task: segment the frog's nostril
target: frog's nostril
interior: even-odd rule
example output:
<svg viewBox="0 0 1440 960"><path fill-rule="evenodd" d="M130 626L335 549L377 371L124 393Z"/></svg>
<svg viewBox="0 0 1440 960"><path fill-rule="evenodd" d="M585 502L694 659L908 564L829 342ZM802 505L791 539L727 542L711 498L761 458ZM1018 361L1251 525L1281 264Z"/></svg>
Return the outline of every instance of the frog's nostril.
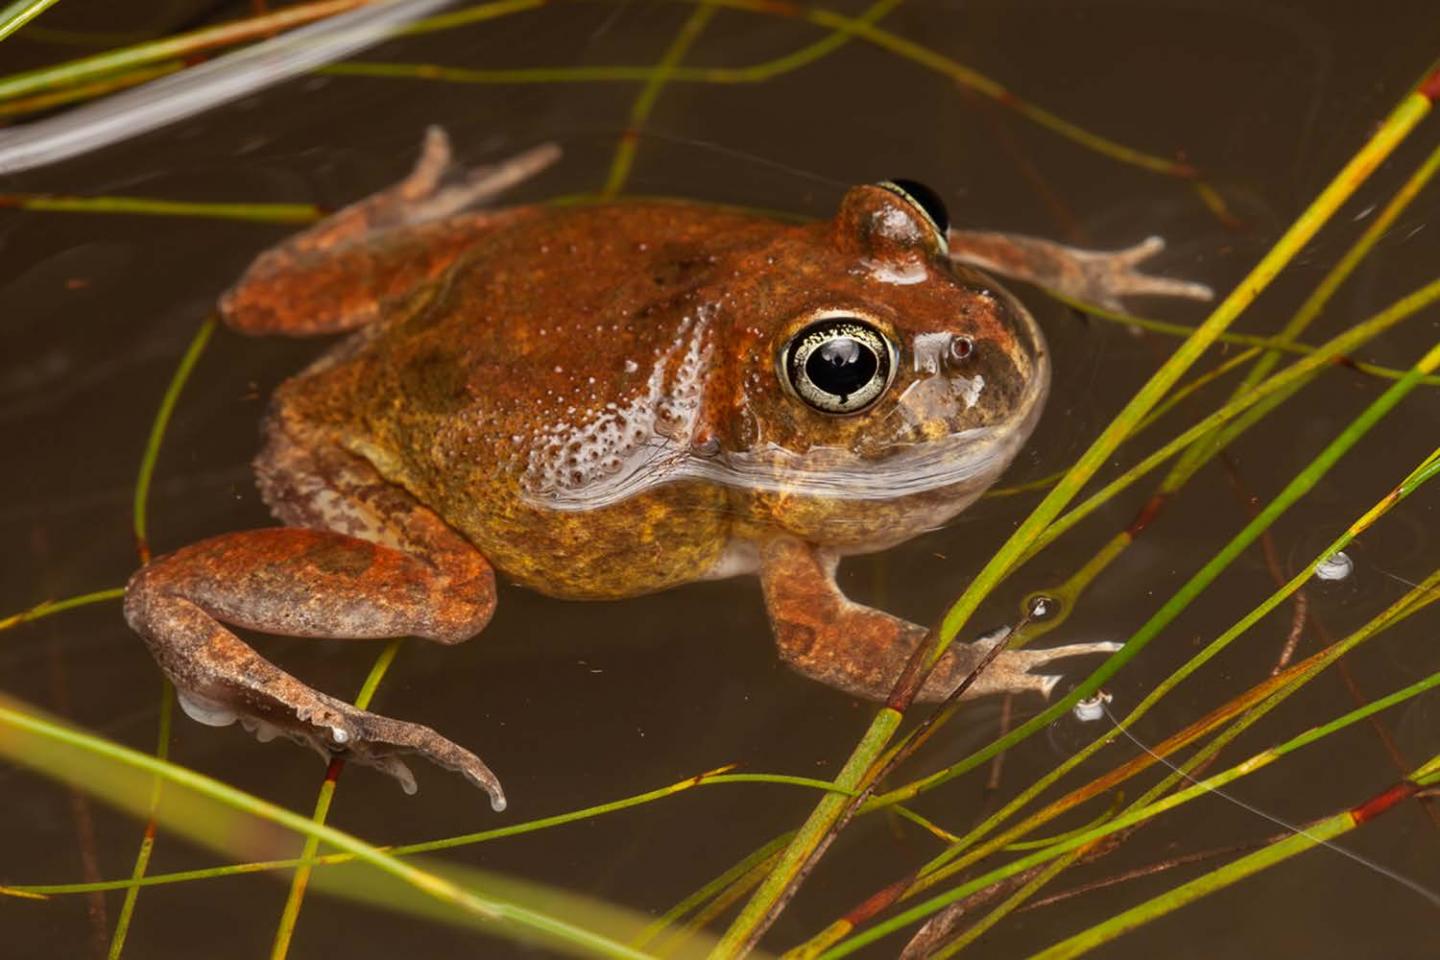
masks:
<svg viewBox="0 0 1440 960"><path fill-rule="evenodd" d="M969 336L959 335L951 339L948 350L948 359L956 363L963 362L973 355L975 348L974 341Z"/></svg>

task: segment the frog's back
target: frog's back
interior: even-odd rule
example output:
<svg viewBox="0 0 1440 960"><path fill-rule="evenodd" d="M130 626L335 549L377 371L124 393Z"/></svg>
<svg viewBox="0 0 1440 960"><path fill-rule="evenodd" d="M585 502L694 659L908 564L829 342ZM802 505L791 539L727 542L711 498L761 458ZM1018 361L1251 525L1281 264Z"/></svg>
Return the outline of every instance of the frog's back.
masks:
<svg viewBox="0 0 1440 960"><path fill-rule="evenodd" d="M628 203L544 211L477 238L473 247L446 276L386 309L384 319L345 343L276 393L277 415L365 458L390 482L403 486L474 542L504 574L533 588L560 596L607 597L647 592L705 577L720 563L731 534L726 489L694 479L667 482L668 458L711 440L714 409L723 404L726 386L714 373L719 305L707 298L719 274L734 270L732 254L760 245L781 226L772 221L688 204Z"/></svg>

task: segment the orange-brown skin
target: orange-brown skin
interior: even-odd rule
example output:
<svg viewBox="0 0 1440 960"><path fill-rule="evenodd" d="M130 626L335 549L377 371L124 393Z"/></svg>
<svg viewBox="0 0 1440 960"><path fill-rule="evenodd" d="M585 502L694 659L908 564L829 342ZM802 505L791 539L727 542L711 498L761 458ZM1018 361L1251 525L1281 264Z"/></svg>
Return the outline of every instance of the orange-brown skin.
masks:
<svg viewBox="0 0 1440 960"><path fill-rule="evenodd" d="M412 634L451 643L480 631L494 609L493 567L530 588L565 598L623 597L741 571L759 573L781 653L797 669L849 692L883 699L924 632L914 625L845 600L832 580L839 556L886 547L942 523L980 494L1007 464L1039 416L1049 372L1042 339L1027 313L992 281L952 262L943 233L910 198L879 186L849 190L835 219L801 226L695 204L623 201L588 207L524 207L474 213L461 208L548 163L545 148L450 186L446 141L433 131L415 174L260 257L221 302L226 323L241 332L304 335L356 331L276 392L256 468L262 494L285 527L223 535L155 560L131 580L125 610L197 718L217 724L239 717L331 753L344 752L413 783L397 753L416 752L465 774L504 804L497 782L477 757L427 729L365 713L315 691L267 663L222 624L292 635L359 638ZM860 316L894 345L895 381L863 412L839 415L810 406L787 384L778 362L794 335L821 315ZM1105 648L1104 644L1002 654L971 692L1049 688L1027 669L1056 656ZM922 693L943 698L981 657L983 645L955 645ZM1066 269L1040 256L1027 275ZM986 234L985 255L1010 248Z"/></svg>

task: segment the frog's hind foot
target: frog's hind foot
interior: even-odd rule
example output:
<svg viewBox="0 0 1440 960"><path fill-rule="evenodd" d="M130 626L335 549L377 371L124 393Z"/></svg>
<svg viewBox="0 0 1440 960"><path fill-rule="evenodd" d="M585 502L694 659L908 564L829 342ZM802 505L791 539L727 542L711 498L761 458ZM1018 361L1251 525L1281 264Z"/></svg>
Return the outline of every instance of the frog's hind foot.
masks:
<svg viewBox="0 0 1440 960"><path fill-rule="evenodd" d="M494 164L467 169L454 164L449 138L441 126L429 126L426 131L419 160L407 179L361 203L370 205L371 229L422 223L445 218L462 210L483 204L539 173L559 159L561 151L555 143L544 143Z"/></svg>
<svg viewBox="0 0 1440 960"><path fill-rule="evenodd" d="M235 678L220 679L219 689L209 688L203 693L174 680L181 709L193 720L211 726L228 726L236 721L263 743L281 736L314 750L326 761L339 758L373 768L394 778L408 796L418 793L417 781L401 754L416 754L444 768L457 772L489 794L494 811L503 811L508 803L497 778L480 758L425 726L401 721L362 710L311 689L283 672L279 677L298 688L292 702L257 698L253 686ZM226 705L242 699L253 712L241 713L239 707Z"/></svg>
<svg viewBox="0 0 1440 960"><path fill-rule="evenodd" d="M446 643L458 643L483 629L494 607L493 574L483 557L435 521L422 511L415 511L393 536L427 542L426 560L389 546L324 530L273 528L222 535L155 559L134 575L126 589L125 615L176 688L184 711L198 722L221 727L239 720L263 741L283 735L329 758L342 757L395 776L407 793L415 792L415 780L401 756L412 753L461 774L488 793L497 812L507 803L499 782L480 758L427 727L374 714L317 691L264 658L224 624L291 636L360 639L411 635Z"/></svg>
<svg viewBox="0 0 1440 960"><path fill-rule="evenodd" d="M220 313L229 327L252 335L277 334L300 336L340 332L367 325L381 315L384 302L398 300L442 274L485 230L508 217L524 215L523 209L471 210L543 170L559 157L559 147L548 142L493 165L464 170L453 163L448 137L438 126L429 128L418 163L404 180L338 211L258 257L220 301Z"/></svg>
<svg viewBox="0 0 1440 960"><path fill-rule="evenodd" d="M1153 235L1132 246L1112 251L1101 251L1066 248L1075 258L1083 280L1085 293L1080 298L1116 310L1123 309L1122 299L1133 296L1159 296L1208 301L1213 298L1213 290L1206 284L1144 273L1140 268L1143 263L1166 248L1164 237Z"/></svg>
<svg viewBox="0 0 1440 960"><path fill-rule="evenodd" d="M1001 233L952 229L948 235L951 259L981 269L1041 286L1064 296L1115 311L1123 311L1123 298L1135 296L1159 296L1209 301L1214 293L1208 285L1145 273L1139 268L1166 247L1163 237L1151 236L1132 246L1116 250L1094 250L1072 247L1035 237Z"/></svg>
<svg viewBox="0 0 1440 960"><path fill-rule="evenodd" d="M429 126L426 131L418 160L410 173L401 181L346 207L289 241L287 248L293 253L332 249L335 245L397 229L436 221L487 202L544 170L558 159L561 151L555 143L544 143L491 165L466 169L455 163L449 137L441 126Z"/></svg>

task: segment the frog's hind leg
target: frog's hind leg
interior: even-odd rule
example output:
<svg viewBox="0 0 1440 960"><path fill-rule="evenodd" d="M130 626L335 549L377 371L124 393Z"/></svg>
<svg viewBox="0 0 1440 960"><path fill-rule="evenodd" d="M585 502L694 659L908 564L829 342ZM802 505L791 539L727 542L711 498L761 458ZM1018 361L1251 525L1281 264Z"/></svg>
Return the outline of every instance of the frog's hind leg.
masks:
<svg viewBox="0 0 1440 960"><path fill-rule="evenodd" d="M921 626L848 600L833 580L837 559L799 541L778 538L761 547L761 577L766 603L781 656L797 671L846 692L875 701L885 701L926 632ZM1098 641L1050 648L1002 651L965 692L965 698L995 693L1032 691L1047 696L1061 677L1032 674L1029 670L1065 656L1112 652L1120 645ZM973 643L953 643L932 671L917 699L933 702L947 698L1006 634L1003 630Z"/></svg>
<svg viewBox="0 0 1440 960"><path fill-rule="evenodd" d="M951 259L987 271L1040 286L1072 298L1118 311L1123 309L1123 297L1147 295L1209 300L1214 295L1207 285L1144 273L1138 267L1166 247L1163 238L1154 235L1133 246L1115 251L1097 251L1066 246L1044 239L1012 234L952 229L947 232Z"/></svg>
<svg viewBox="0 0 1440 960"><path fill-rule="evenodd" d="M440 127L428 128L418 163L405 180L341 210L256 258L236 285L220 298L220 311L227 324L244 333L303 336L351 330L375 320L382 300L400 296L444 271L486 228L527 213L523 210L463 213L542 171L559 157L559 148L545 143L494 165L462 171L453 164L448 137Z"/></svg>
<svg viewBox="0 0 1440 960"><path fill-rule="evenodd" d="M265 492L286 499L276 512L311 527L339 526L354 533L290 527L251 530L218 536L153 560L133 576L126 590L125 615L175 685L187 713L199 721L221 726L240 719L265 738L281 732L327 756L344 756L394 775L410 793L415 780L399 755L411 752L462 774L489 793L497 811L506 805L498 780L478 757L426 727L366 712L313 689L269 662L224 625L289 636L358 639L413 635L451 645L483 630L494 608L494 574L482 555L432 513L375 477L366 485L363 466L339 451L310 455L281 437L262 456L273 471Z"/></svg>

